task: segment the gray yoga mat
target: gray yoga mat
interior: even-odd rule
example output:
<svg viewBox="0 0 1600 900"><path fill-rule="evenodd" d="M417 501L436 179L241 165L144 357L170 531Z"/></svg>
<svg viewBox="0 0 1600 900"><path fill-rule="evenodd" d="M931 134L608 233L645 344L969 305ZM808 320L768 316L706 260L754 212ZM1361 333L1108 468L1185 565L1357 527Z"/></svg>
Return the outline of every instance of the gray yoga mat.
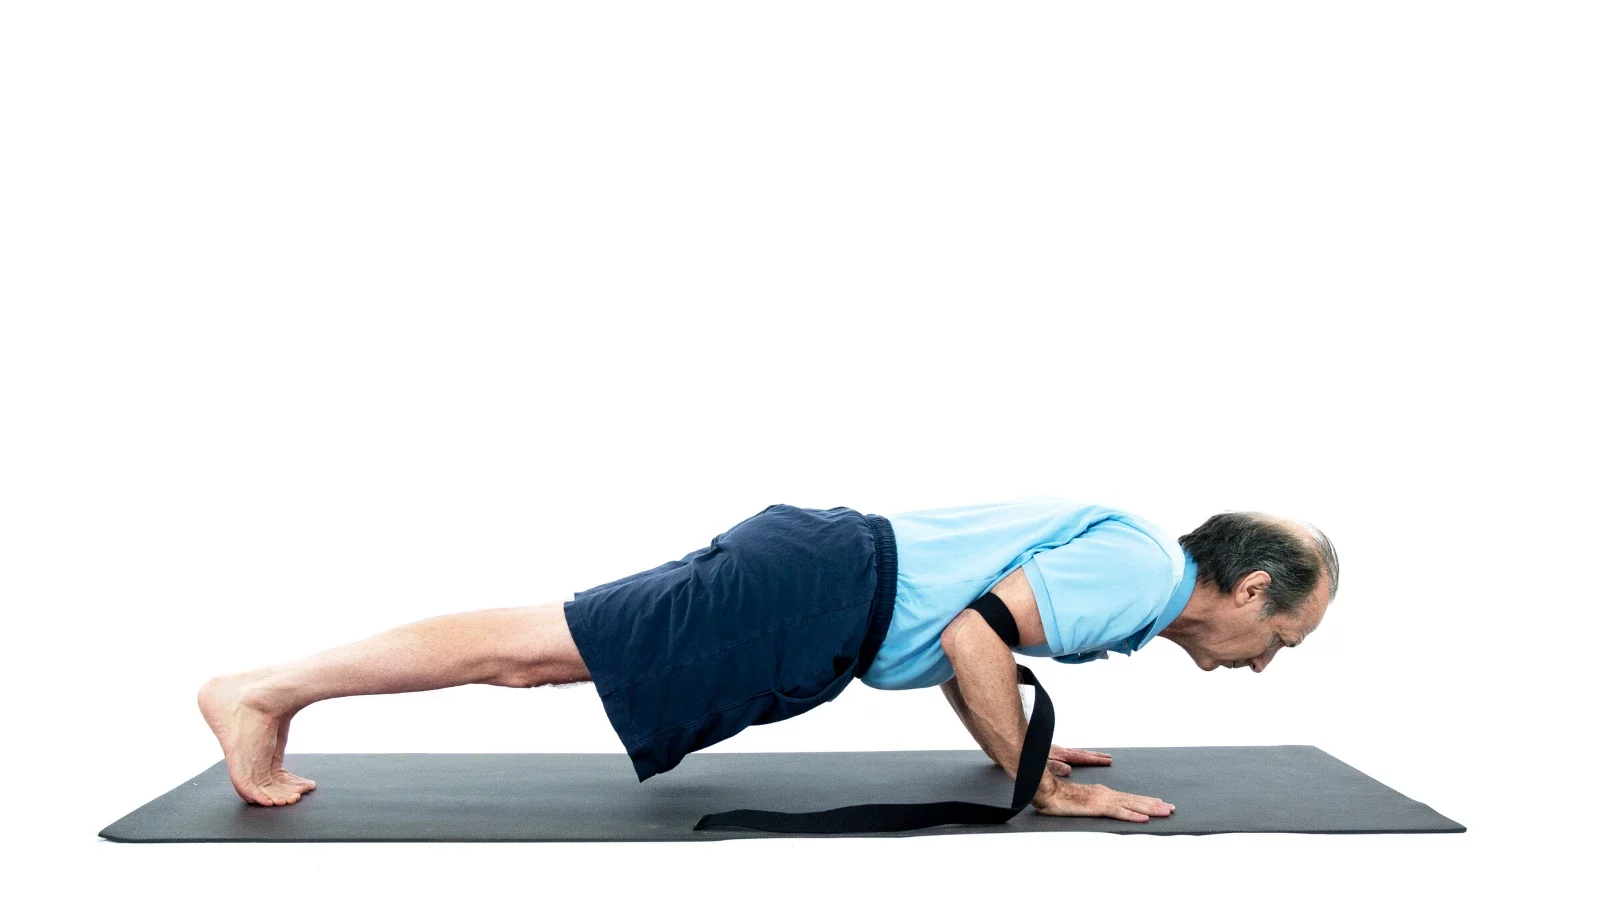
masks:
<svg viewBox="0 0 1600 900"><path fill-rule="evenodd" d="M288 754L285 768L319 783L295 804L270 808L247 804L232 790L223 761L104 828L100 837L130 842L553 841L684 841L806 836L726 828L692 831L701 815L737 808L807 811L864 803L903 803L962 800L1008 807L1014 784L1004 772L976 750L766 753L696 752L670 771L640 783L624 754ZM1069 780L1160 798L1176 805L1173 815L1136 823L1106 818L1045 816L1029 806L1003 825L944 826L872 836L900 836L1010 832L1090 832L1185 835L1243 832L1354 833L1463 832L1466 828L1311 746L1097 748L1114 756L1112 766L1074 766Z"/></svg>

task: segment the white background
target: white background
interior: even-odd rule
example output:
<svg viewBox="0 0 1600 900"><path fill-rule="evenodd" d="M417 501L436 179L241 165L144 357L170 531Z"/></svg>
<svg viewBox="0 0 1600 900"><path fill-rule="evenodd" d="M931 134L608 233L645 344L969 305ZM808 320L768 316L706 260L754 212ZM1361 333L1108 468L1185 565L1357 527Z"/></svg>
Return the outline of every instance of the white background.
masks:
<svg viewBox="0 0 1600 900"><path fill-rule="evenodd" d="M940 894L1444 896L1554 888L1576 874L1594 834L1587 646L1594 624L1593 332L1576 318L1597 298L1596 12L1582 3L849 3L340 4L7 3L0 14L0 574L6 614L6 851L55 888L203 897L512 891L519 895ZM429 615L564 600L575 591L678 557L772 502L883 513L1035 493L1120 505L1181 534L1222 509L1260 509L1317 523L1339 547L1343 584L1321 629L1262 673L1199 670L1169 641L1088 666L1034 665L1057 700L1059 742L1088 747L1311 743L1468 826L1458 835L1141 837L1044 835L557 845L112 845L95 832L221 758L193 703L206 676L285 660ZM295 719L289 752L622 751L588 686L520 691L489 687L324 702ZM858 685L811 715L747 731L708 751L974 748L938 691L880 692Z"/></svg>

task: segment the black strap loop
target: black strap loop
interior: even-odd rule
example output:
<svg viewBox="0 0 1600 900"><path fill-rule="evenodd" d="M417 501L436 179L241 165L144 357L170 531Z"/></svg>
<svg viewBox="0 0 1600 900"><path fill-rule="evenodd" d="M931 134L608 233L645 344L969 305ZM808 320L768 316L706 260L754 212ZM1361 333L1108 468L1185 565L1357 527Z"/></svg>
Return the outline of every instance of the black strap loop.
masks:
<svg viewBox="0 0 1600 900"><path fill-rule="evenodd" d="M1016 647L1020 642L1020 634L1014 619L1002 600L992 592L988 592L971 603L967 608L974 609L979 612L989 625L1008 647Z"/></svg>
<svg viewBox="0 0 1600 900"><path fill-rule="evenodd" d="M703 816L694 827L694 831L716 826L730 826L785 833L819 833L896 832L949 824L1003 824L1029 805L1045 772L1054 729L1053 704L1029 668L1019 664L1017 670L1019 684L1033 685L1035 697L1023 743L1011 805L1004 807L959 801L906 804L862 804L804 813L741 809ZM1002 600L991 592L972 602L967 608L975 608L1009 647L1021 642L1016 623Z"/></svg>

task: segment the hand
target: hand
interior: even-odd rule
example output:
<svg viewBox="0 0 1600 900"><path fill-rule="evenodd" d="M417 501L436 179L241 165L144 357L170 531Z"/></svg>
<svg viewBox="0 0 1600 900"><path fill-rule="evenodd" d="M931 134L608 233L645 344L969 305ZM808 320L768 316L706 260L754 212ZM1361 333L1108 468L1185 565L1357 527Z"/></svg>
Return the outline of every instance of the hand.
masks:
<svg viewBox="0 0 1600 900"><path fill-rule="evenodd" d="M1047 763L1048 772L1063 777L1069 777L1071 770L1071 764L1090 765L1110 765L1113 759L1109 754L1093 751L1066 748L1052 743ZM1001 765L997 760L994 765Z"/></svg>
<svg viewBox="0 0 1600 900"><path fill-rule="evenodd" d="M1047 767L1052 773L1064 777L1070 775L1071 764L1088 765L1110 765L1113 759L1110 755L1101 752L1066 748L1052 744Z"/></svg>
<svg viewBox="0 0 1600 900"><path fill-rule="evenodd" d="M1042 815L1106 817L1136 822L1146 822L1152 816L1169 816L1176 807L1157 798L1119 792L1098 784L1071 784L1058 781L1057 789L1042 800L1035 799L1034 804Z"/></svg>

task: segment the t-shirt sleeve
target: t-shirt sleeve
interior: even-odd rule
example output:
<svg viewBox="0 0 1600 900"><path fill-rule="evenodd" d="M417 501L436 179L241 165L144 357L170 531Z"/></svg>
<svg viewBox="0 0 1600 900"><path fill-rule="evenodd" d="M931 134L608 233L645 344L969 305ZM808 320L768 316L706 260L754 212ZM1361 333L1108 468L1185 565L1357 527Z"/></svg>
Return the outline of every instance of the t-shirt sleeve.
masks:
<svg viewBox="0 0 1600 900"><path fill-rule="evenodd" d="M1104 658L1103 646L1122 641L1156 618L1172 591L1172 564L1165 550L1145 532L1118 520L1107 519L1094 525L1065 544L1036 553L1023 566L1032 587L1052 656L1085 656L1060 660L1067 662Z"/></svg>

